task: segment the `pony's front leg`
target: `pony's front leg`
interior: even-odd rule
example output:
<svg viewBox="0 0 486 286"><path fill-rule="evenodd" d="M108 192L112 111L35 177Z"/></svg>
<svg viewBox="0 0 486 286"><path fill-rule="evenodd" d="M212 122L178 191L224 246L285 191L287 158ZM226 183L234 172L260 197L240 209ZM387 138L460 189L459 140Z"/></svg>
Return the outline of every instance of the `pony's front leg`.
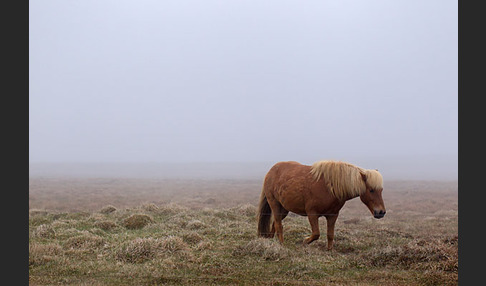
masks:
<svg viewBox="0 0 486 286"><path fill-rule="evenodd" d="M308 215L308 219L311 226L311 230L312 230L311 236L308 237L304 240L304 244L308 244L316 240L320 237L319 225L318 222L319 216L317 215Z"/></svg>
<svg viewBox="0 0 486 286"><path fill-rule="evenodd" d="M333 246L334 235L334 231L335 223L338 217L338 214L334 214L336 215L328 215L326 216L327 222L327 236L328 244L327 248L328 250L332 250Z"/></svg>

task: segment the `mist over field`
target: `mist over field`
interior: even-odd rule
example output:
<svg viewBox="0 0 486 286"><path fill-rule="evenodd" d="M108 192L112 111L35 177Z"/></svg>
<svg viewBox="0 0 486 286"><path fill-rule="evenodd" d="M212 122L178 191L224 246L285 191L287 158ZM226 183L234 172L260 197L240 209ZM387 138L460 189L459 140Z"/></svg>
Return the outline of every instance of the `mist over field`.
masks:
<svg viewBox="0 0 486 286"><path fill-rule="evenodd" d="M293 160L306 164L325 159L343 160L365 168L379 169L386 179L428 179L447 180L457 178L458 116L457 80L458 58L457 1L311 1L305 4L291 1L115 1L41 1L31 0L29 4L29 151L30 175L107 176L262 177L275 162Z"/></svg>
<svg viewBox="0 0 486 286"><path fill-rule="evenodd" d="M89 177L93 178L98 177L153 178L213 179L262 179L275 162L226 162L164 163L119 163L56 163L30 163L29 168L29 177ZM422 161L415 159L395 156L390 158L356 159L349 162L367 169L378 169L383 176L385 181L390 180L434 180L457 181L457 158L446 157L428 156L426 160ZM312 161L300 163L312 165Z"/></svg>

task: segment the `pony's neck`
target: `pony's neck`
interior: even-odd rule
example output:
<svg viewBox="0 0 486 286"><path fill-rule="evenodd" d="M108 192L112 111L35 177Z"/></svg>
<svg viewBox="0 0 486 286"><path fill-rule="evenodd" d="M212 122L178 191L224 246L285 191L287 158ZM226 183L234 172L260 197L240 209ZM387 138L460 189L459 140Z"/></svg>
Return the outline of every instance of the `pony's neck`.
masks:
<svg viewBox="0 0 486 286"><path fill-rule="evenodd" d="M360 192L359 194L347 194L349 195L345 197L345 201L346 201L356 198L360 196Z"/></svg>

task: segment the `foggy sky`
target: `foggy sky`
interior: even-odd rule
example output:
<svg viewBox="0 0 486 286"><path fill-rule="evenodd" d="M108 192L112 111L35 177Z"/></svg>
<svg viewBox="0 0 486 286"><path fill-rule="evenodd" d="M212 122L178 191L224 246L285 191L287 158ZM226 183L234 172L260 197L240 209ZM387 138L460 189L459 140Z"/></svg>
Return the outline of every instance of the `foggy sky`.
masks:
<svg viewBox="0 0 486 286"><path fill-rule="evenodd" d="M310 163L323 159L332 159L363 162L367 168L393 168L406 171L416 165L431 171L457 174L458 120L458 56L457 1L438 0L350 1L159 1L91 0L75 1L31 0L29 12L29 159L30 163L49 162L274 162L288 160ZM408 166L400 165L400 158L408 160Z"/></svg>

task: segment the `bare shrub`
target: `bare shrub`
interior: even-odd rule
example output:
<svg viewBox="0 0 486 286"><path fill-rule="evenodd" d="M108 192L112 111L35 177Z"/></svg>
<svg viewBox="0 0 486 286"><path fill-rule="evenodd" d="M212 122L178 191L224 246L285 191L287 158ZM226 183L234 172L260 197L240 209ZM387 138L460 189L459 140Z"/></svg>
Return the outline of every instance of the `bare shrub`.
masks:
<svg viewBox="0 0 486 286"><path fill-rule="evenodd" d="M34 234L34 236L42 238L54 238L56 235L56 233L52 227L52 226L46 224L42 224L36 228L33 234Z"/></svg>
<svg viewBox="0 0 486 286"><path fill-rule="evenodd" d="M108 214L116 211L117 210L114 206L110 205L108 205L104 207L99 211L104 214Z"/></svg>
<svg viewBox="0 0 486 286"><path fill-rule="evenodd" d="M275 240L268 239L262 238L259 238L252 240L243 246L239 246L235 249L234 254L237 255L257 255L261 257L266 260L270 260L277 261L285 258L289 256L289 251L285 248L279 243Z"/></svg>
<svg viewBox="0 0 486 286"><path fill-rule="evenodd" d="M150 216L143 214L135 214L123 220L122 225L129 229L140 229L142 228L151 222L153 222L153 220Z"/></svg>

